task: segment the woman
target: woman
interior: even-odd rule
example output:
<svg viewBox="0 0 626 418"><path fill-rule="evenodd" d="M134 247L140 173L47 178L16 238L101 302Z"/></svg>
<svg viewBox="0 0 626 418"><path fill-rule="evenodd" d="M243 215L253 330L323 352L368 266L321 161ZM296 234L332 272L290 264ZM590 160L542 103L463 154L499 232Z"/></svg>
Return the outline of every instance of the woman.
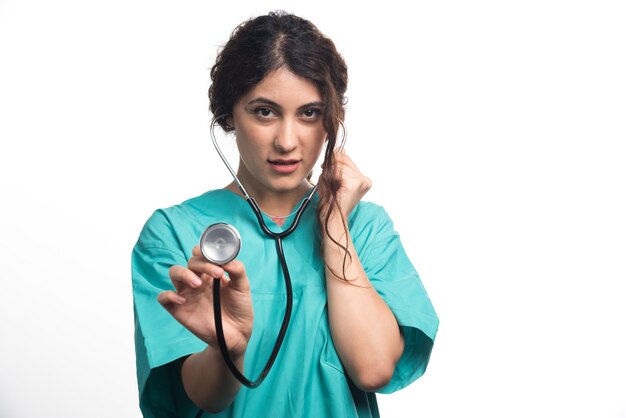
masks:
<svg viewBox="0 0 626 418"><path fill-rule="evenodd" d="M263 219L277 231L290 225L300 201L311 191L310 173L325 146L323 171L318 182L318 190L295 232L284 240L284 252L293 282L293 314L282 348L265 381L256 389L243 387L226 366L218 347L213 317L212 278L221 280L222 319L228 351L236 366L247 376L258 377L274 345L284 310L285 290L274 241L265 235L234 182L170 208L156 211L146 224L133 251L133 285L135 305L137 367L141 409L146 417L241 416L273 416L350 417L379 416L374 391L389 393L406 386L425 372L438 324L437 316L383 208L360 200L372 185L345 153L336 150L337 131L344 116L344 95L347 85L347 69L334 44L306 20L279 11L240 24L218 56L211 73L210 107L224 131L234 132L240 155L238 178L263 211ZM226 222L238 228L244 244L237 259L222 266L209 263L196 245L205 227L216 222Z"/></svg>

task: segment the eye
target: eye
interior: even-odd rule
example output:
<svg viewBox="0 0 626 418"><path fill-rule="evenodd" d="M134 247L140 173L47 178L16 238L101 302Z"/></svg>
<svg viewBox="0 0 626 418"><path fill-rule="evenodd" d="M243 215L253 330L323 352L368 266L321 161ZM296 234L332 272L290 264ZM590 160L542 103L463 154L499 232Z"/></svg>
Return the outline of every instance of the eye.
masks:
<svg viewBox="0 0 626 418"><path fill-rule="evenodd" d="M317 120L321 115L321 109L315 108L310 108L303 110L301 113L302 115L306 120L313 121Z"/></svg>
<svg viewBox="0 0 626 418"><path fill-rule="evenodd" d="M263 119L267 119L271 118L275 115L272 109L265 107L261 107L254 109L254 112L258 118Z"/></svg>

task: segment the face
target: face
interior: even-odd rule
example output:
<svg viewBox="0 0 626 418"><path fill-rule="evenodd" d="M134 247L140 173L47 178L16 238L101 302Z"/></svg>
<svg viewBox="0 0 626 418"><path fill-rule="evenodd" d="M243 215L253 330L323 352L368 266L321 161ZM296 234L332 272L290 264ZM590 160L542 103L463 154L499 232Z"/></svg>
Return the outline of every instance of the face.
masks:
<svg viewBox="0 0 626 418"><path fill-rule="evenodd" d="M326 136L323 124L323 114L324 104L317 88L313 83L294 74L286 69L279 69L270 73L249 92L236 103L233 110L233 122L240 156L238 176L250 192L258 196L268 193L298 191L308 187L305 178L313 168L322 150Z"/></svg>

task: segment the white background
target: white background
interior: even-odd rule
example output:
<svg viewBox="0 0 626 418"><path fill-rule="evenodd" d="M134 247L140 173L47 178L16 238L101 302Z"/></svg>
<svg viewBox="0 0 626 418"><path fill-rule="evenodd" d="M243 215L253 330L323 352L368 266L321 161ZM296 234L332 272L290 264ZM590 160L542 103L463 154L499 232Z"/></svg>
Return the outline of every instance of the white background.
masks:
<svg viewBox="0 0 626 418"><path fill-rule="evenodd" d="M411 10L397 1L346 4L335 1L296 2L126 1L0 1L0 417L138 417L130 275L130 251L145 220L156 208L169 206L230 181L209 143L208 72L218 49L238 22L280 7L310 19L334 41L349 65L348 152L375 183L367 199L384 205L390 212L439 314L441 325L427 374L407 389L379 399L382 417L626 417L626 162L626 12L622 1L455 1L419 2Z"/></svg>

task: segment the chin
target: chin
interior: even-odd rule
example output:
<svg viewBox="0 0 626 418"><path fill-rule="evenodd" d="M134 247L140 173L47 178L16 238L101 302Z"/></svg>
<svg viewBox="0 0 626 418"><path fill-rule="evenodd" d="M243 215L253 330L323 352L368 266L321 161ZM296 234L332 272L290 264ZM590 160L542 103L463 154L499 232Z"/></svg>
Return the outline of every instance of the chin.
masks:
<svg viewBox="0 0 626 418"><path fill-rule="evenodd" d="M305 179L299 179L301 180L272 182L269 184L269 188L270 188L277 192L290 192L299 189L302 185Z"/></svg>

